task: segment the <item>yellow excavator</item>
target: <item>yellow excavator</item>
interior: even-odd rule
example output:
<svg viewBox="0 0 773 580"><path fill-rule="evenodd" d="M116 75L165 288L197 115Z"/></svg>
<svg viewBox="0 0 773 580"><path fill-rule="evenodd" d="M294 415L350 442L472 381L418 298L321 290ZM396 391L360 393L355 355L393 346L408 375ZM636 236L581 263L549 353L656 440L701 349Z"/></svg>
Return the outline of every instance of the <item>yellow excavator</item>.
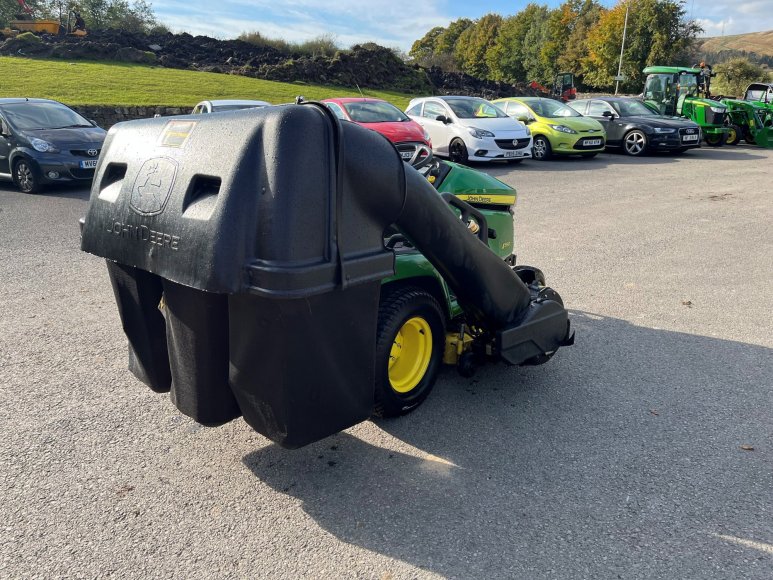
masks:
<svg viewBox="0 0 773 580"><path fill-rule="evenodd" d="M58 19L36 19L33 12L24 0L16 0L23 11L16 15L16 19L9 21L9 27L0 30L0 33L6 38L15 36L23 32L29 32L55 35L66 34L76 36L85 36L87 33L84 21L76 7L70 7L68 10L66 25L62 25Z"/></svg>

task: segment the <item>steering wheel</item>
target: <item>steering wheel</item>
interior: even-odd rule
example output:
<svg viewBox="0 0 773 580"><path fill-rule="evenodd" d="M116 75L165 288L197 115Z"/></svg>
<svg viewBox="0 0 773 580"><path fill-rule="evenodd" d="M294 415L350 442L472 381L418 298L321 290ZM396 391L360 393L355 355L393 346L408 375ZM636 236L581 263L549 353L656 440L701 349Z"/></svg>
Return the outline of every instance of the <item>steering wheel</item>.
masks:
<svg viewBox="0 0 773 580"><path fill-rule="evenodd" d="M405 161L407 163L418 170L429 165L433 159L432 150L426 144L421 144L416 146L415 150L410 159Z"/></svg>

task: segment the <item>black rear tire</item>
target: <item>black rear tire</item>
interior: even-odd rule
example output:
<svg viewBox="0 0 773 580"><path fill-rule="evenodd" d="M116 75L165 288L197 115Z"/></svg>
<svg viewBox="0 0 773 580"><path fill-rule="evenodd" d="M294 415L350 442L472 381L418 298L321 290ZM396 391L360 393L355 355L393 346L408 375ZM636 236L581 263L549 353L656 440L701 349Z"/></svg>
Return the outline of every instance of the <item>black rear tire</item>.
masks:
<svg viewBox="0 0 773 580"><path fill-rule="evenodd" d="M373 415L377 417L393 417L403 415L415 409L426 399L434 386L442 361L445 344L445 316L437 300L428 292L417 287L409 286L386 291L381 300L378 316L376 351L376 371ZM411 332L422 348L430 350L423 356L414 357L415 351L408 350L414 342L408 339ZM415 381L411 381L396 388L393 384L390 372L396 380L415 377ZM415 372L404 372L406 367L399 368L402 359L411 368L411 361L416 362Z"/></svg>

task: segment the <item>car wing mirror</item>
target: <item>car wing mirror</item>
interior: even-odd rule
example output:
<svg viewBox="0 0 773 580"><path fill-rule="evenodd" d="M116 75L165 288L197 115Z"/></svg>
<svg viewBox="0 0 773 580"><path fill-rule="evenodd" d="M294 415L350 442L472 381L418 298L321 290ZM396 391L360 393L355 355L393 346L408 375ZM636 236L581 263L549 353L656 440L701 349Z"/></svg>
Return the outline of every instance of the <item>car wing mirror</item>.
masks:
<svg viewBox="0 0 773 580"><path fill-rule="evenodd" d="M610 120L612 120L615 118L615 114L610 111L604 111L602 114L602 116Z"/></svg>
<svg viewBox="0 0 773 580"><path fill-rule="evenodd" d="M452 120L444 115L439 115L437 116L436 116L435 120L439 121L445 124L449 124L452 123Z"/></svg>
<svg viewBox="0 0 773 580"><path fill-rule="evenodd" d="M530 117L523 115L517 117L517 120L522 123L526 125L533 121Z"/></svg>

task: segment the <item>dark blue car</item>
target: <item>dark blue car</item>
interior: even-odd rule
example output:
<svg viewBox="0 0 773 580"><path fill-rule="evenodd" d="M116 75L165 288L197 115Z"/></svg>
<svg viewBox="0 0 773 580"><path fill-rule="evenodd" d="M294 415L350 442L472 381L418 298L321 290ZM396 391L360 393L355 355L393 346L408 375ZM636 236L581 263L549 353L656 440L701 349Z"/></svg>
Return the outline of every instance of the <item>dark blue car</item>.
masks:
<svg viewBox="0 0 773 580"><path fill-rule="evenodd" d="M93 177L106 132L62 103L46 99L2 98L0 102L0 178L12 179L18 188L25 193L35 193L47 184L77 181L90 182Z"/></svg>

